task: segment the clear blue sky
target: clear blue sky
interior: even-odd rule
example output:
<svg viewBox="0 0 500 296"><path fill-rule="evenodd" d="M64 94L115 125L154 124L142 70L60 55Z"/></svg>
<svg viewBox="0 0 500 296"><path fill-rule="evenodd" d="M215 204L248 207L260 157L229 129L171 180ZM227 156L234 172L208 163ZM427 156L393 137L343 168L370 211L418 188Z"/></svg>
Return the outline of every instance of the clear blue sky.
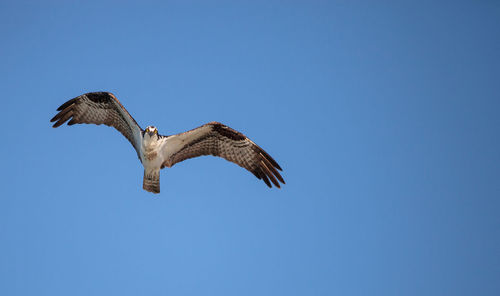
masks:
<svg viewBox="0 0 500 296"><path fill-rule="evenodd" d="M221 2L171 1L131 3L124 1L0 1L0 80L2 111L0 226L0 295L478 295L500 295L500 5L498 1L397 1L383 4L324 1L227 1ZM217 120L243 132L266 150L283 166L286 187L270 190L253 175L222 159L207 157L187 161L161 172L161 195L153 195L142 190L142 168L130 143L110 127L83 125L53 129L49 121L61 103L84 92L103 90L114 92L141 126L156 125L162 134L177 133Z"/></svg>

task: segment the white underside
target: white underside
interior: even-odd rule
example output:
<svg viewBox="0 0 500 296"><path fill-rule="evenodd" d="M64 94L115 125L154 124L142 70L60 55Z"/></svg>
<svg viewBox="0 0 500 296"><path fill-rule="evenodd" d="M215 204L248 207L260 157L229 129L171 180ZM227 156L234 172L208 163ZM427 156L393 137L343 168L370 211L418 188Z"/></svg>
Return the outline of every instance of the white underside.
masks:
<svg viewBox="0 0 500 296"><path fill-rule="evenodd" d="M169 137L159 138L155 135L151 136L147 133L145 133L144 137L140 139L140 157L146 172L156 171L160 169L165 160L167 166L172 165L167 160L185 146L189 142L201 136L210 131L210 126L205 126L188 132L170 136Z"/></svg>
<svg viewBox="0 0 500 296"><path fill-rule="evenodd" d="M146 172L159 171L164 160L164 156L161 150L161 146L162 141L159 141L156 135L151 136L146 133L142 141L140 155L142 163Z"/></svg>

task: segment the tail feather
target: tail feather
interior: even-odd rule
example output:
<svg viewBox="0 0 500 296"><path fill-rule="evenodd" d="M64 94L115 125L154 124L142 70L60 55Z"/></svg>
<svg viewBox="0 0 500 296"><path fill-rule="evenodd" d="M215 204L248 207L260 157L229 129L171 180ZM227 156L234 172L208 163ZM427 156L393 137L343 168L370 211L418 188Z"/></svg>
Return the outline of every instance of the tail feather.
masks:
<svg viewBox="0 0 500 296"><path fill-rule="evenodd" d="M143 184L143 189L150 192L155 193L160 193L160 186L159 179L160 175L159 174L159 170L155 170L157 171L152 171L148 172L144 171Z"/></svg>

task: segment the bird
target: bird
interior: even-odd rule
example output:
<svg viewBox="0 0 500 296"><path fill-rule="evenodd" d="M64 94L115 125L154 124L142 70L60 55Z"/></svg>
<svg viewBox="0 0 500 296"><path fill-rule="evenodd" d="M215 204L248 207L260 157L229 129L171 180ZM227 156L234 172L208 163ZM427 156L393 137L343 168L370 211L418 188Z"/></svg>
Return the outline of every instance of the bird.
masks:
<svg viewBox="0 0 500 296"><path fill-rule="evenodd" d="M143 190L154 193L160 193L160 170L166 167L170 167L187 159L205 155L210 155L223 158L244 168L261 180L270 188L274 185L280 189L280 183L286 184L279 172L283 170L276 161L265 151L243 134L219 122L210 122L188 131L172 135L160 135L156 126L148 126L143 130L115 96L109 92L101 91L86 93L69 100L57 108L58 113L50 121L55 129L68 121L67 125L82 124L102 124L113 127L121 133L132 145L136 151L139 159L144 168L143 183Z"/></svg>

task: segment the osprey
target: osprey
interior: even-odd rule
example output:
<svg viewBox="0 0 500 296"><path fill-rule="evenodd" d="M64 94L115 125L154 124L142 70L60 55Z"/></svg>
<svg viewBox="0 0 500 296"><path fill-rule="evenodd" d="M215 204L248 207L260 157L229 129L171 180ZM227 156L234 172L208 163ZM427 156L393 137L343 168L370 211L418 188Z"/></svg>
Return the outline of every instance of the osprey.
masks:
<svg viewBox="0 0 500 296"><path fill-rule="evenodd" d="M278 170L283 170L274 159L261 148L241 133L218 122L211 122L186 132L174 135L166 136L160 135L156 127L148 126L144 131L111 92L92 92L81 95L66 102L57 109L58 113L52 119L54 129L69 120L68 125L85 123L98 125L103 124L116 128L133 145L144 168L143 187L147 192L160 193L159 172L165 167L171 167L175 164L187 159L204 155L211 155L221 157L246 169L265 182L268 187L272 187L271 183L280 188L279 182L286 184Z"/></svg>

